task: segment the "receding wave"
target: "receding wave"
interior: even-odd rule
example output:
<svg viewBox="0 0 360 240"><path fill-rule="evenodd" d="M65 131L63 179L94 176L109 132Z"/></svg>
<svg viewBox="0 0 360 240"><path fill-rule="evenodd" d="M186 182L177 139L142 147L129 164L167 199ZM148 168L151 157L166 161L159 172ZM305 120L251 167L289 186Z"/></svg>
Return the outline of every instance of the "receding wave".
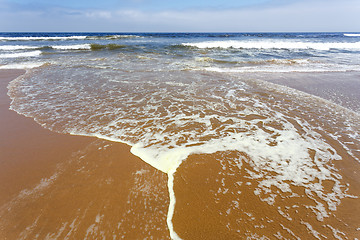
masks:
<svg viewBox="0 0 360 240"><path fill-rule="evenodd" d="M240 62L236 61L226 60L217 59L209 57L196 57L195 60L197 62L207 62L212 63L229 64L237 64Z"/></svg>
<svg viewBox="0 0 360 240"><path fill-rule="evenodd" d="M326 64L320 64L318 65L310 66L306 66L298 65L300 66L286 65L280 65L280 67L277 65L271 66L273 65L265 66L267 65L261 66L251 66L231 68L210 67L206 67L195 69L198 70L211 72L226 73L281 73L300 72L304 73L308 72L309 73L314 72L312 73L329 72L347 72L358 71L359 66L355 65L350 65L346 67L332 64L324 65Z"/></svg>
<svg viewBox="0 0 360 240"><path fill-rule="evenodd" d="M289 59L248 60L250 61L243 60L225 60L208 57L196 57L189 61L183 61L181 64L183 70L189 70L224 73L257 73L264 72L271 73L269 72L278 73L301 72L346 72L359 71L360 64L349 64L345 65L336 63L331 63L307 58Z"/></svg>
<svg viewBox="0 0 360 240"><path fill-rule="evenodd" d="M208 41L193 43L183 43L182 46L201 48L201 49L212 48L222 48L226 49L230 48L239 49L312 49L319 50L342 49L360 49L360 42L351 43L345 42L334 42L322 43L318 42L284 41L283 40L277 41L266 40L264 41L244 41L231 40L227 41Z"/></svg>
<svg viewBox="0 0 360 240"><path fill-rule="evenodd" d="M45 62L26 62L24 63L18 63L3 65L0 66L0 69L31 69L40 67L49 64Z"/></svg>
<svg viewBox="0 0 360 240"><path fill-rule="evenodd" d="M4 54L0 54L0 58L14 58L31 57L35 57L40 56L42 52L39 50L35 50L37 51L25 52L14 53Z"/></svg>
<svg viewBox="0 0 360 240"><path fill-rule="evenodd" d="M196 57L195 60L197 62L202 62L226 64L236 64L240 66L250 65L294 65L309 64L314 62L307 60L309 59L275 59L252 61L236 61L217 59L209 57Z"/></svg>

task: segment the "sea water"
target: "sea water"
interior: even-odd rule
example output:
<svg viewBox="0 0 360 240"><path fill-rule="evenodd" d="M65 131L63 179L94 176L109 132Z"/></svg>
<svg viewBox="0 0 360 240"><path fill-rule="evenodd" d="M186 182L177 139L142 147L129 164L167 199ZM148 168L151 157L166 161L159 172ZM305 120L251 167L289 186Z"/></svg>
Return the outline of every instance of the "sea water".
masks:
<svg viewBox="0 0 360 240"><path fill-rule="evenodd" d="M277 197L284 193L291 193L294 186L304 188L309 196L317 196L316 206L309 207L320 222L336 209L342 199L358 197L347 194L350 186L342 181L342 177L333 162L345 159L343 151L350 160L360 162L360 109L359 105L360 67L360 36L356 33L26 33L1 33L0 38L0 68L19 68L32 69L9 85L9 94L12 99L11 109L32 118L44 127L57 132L90 136L126 143L132 147L131 151L152 166L169 175L170 204L167 221L172 239L180 239L172 224L176 198L173 188L174 174L183 161L193 154L212 154L234 152L245 154L248 158L226 157L227 163L236 163L240 173L244 161L253 168L248 175L258 183L253 193L269 205L276 204ZM330 192L324 190L325 181L332 181L335 185Z"/></svg>

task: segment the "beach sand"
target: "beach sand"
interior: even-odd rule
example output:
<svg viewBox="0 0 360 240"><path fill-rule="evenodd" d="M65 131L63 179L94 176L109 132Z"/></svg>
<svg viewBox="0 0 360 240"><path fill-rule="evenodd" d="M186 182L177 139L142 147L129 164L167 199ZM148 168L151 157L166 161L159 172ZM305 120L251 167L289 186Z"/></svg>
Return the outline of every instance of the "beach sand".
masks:
<svg viewBox="0 0 360 240"><path fill-rule="evenodd" d="M167 175L151 167L130 153L130 147L124 144L111 142L94 138L59 134L46 130L30 119L19 115L9 109L10 102L6 87L9 82L25 72L17 70L0 70L0 77L0 184L0 239L143 239L147 238L160 239L169 239L169 233L166 223L166 217L168 205Z"/></svg>
<svg viewBox="0 0 360 240"><path fill-rule="evenodd" d="M175 175L174 190L177 200L173 219L174 229L182 239L292 239L317 239L314 237L319 235L319 239L334 239L335 234L345 239L353 239L359 236L360 232L358 228L360 221L360 202L358 198L344 198L336 211L331 211L328 217L318 220L313 210L317 208L317 201L326 204L314 196L309 197L304 188L292 186L292 193L284 193L278 192L279 195L272 204L261 200L268 196L254 195L258 183L263 179L252 179L247 170L252 170L248 157L241 153L232 151L225 153L191 155L179 168ZM340 166L344 175L344 181L349 181L352 187L349 194L358 195L360 190L357 175L358 164L353 162L339 161ZM220 160L235 156L242 160L242 168L239 172L237 164ZM330 192L333 185L330 181L327 187ZM298 197L291 197L295 193Z"/></svg>

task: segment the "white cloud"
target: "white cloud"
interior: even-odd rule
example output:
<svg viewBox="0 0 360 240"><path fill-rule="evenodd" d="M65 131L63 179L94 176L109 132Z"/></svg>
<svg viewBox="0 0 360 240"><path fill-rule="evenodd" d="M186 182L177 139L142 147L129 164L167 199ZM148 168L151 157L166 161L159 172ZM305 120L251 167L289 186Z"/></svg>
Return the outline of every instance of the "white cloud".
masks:
<svg viewBox="0 0 360 240"><path fill-rule="evenodd" d="M111 19L113 17L113 13L108 11L88 11L84 13L85 17L90 18L97 19L101 18L99 19Z"/></svg>

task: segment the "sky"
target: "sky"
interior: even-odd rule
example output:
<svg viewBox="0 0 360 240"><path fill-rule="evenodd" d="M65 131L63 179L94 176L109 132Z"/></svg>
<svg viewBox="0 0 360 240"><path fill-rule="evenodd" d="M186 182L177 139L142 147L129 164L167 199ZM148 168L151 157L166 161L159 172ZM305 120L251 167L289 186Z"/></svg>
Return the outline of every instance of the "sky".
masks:
<svg viewBox="0 0 360 240"><path fill-rule="evenodd" d="M360 0L50 0L0 0L0 32L360 32Z"/></svg>

